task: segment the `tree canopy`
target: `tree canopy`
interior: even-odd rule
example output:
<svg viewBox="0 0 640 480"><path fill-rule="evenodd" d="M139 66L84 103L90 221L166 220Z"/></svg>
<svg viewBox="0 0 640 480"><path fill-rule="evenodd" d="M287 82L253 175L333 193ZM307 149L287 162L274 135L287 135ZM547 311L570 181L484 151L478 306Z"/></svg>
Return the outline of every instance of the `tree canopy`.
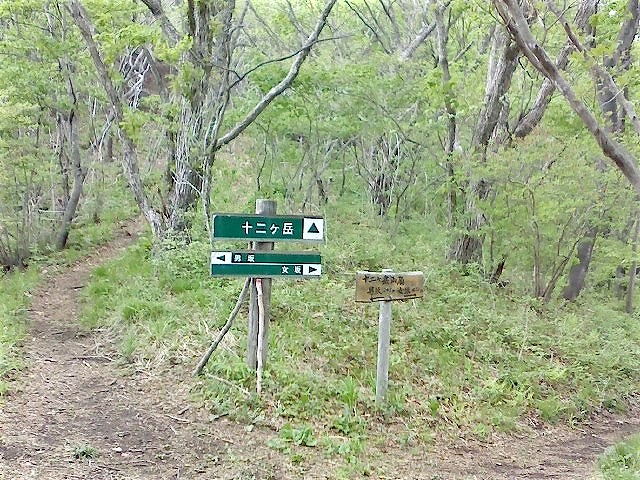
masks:
<svg viewBox="0 0 640 480"><path fill-rule="evenodd" d="M412 1L328 0L324 2L233 0L167 2L162 0L56 1L7 0L0 6L0 259L6 268L23 265L34 251L64 247L79 210L88 208L99 219L104 192L92 186L123 175L157 242L189 231L194 221L208 224L210 212L226 195L215 159L221 155L234 157L238 168L249 169L254 180L249 190L238 191L249 205L258 195L283 199L289 210L322 209L336 200L363 203L396 231L405 219L421 217L447 231L448 244L442 252L451 262L477 266L497 283L505 266L531 274L530 293L548 301L564 281L566 298L577 297L590 270L596 279L635 265L634 226L638 218L635 196L640 192L637 139L640 129L636 111L638 1L582 0L578 3L511 1Z"/></svg>

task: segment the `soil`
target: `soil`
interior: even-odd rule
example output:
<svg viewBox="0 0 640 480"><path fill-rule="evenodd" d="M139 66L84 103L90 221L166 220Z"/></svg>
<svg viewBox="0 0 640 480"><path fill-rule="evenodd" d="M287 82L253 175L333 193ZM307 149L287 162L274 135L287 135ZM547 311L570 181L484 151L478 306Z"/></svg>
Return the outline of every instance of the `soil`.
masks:
<svg viewBox="0 0 640 480"><path fill-rule="evenodd" d="M189 372L180 367L159 374L151 369L125 370L119 362L114 339L107 330L85 331L78 324L78 297L93 268L116 256L136 239L140 225L129 225L120 229L115 240L97 250L93 255L62 271L45 274L46 284L34 294L30 317L31 334L24 345L26 368L15 381L0 407L0 480L45 479L129 480L146 479L322 479L341 478L338 473L345 465L343 458L327 455L322 448L301 448L301 463L292 462L292 457L269 447L268 442L278 434L269 428L248 426L213 416L193 402L189 393L194 381ZM384 425L370 434L376 440L367 443L364 457L369 464L369 478L392 479L468 480L477 479L596 479L596 459L607 447L640 429L640 407L632 404L625 417L605 412L578 427L533 427L524 435L497 435L485 442L466 439L451 440L437 439L430 445L403 443L393 438L393 425ZM353 472L343 478L359 478Z"/></svg>

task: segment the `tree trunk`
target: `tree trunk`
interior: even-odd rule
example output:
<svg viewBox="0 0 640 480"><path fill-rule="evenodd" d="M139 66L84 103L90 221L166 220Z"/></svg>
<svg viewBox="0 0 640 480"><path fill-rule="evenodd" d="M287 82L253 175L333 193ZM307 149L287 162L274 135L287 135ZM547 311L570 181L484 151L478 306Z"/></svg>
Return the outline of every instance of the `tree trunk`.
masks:
<svg viewBox="0 0 640 480"><path fill-rule="evenodd" d="M124 170L139 207L151 226L155 239L162 239L168 230L184 227L184 213L200 195L203 200L208 217L212 162L217 150L233 140L252 124L269 104L291 86L320 35L337 0L328 0L306 44L298 50L286 76L260 99L244 118L222 136L220 130L233 88L252 71L269 62L264 62L230 83L229 76L235 69L231 62L238 29L232 22L235 6L235 0L220 0L203 2L186 2L186 32L192 41L191 47L185 54L177 68L201 73L188 86L189 90L178 98L185 103L178 106L189 120L188 124L180 123L174 150L168 156L176 161L175 168L168 177L170 182L169 186L168 203L154 209L139 173L136 144L121 127L118 133L122 142ZM123 120L123 99L116 89L100 51L93 26L81 0L69 0L71 14L87 46L110 104L113 118L118 126ZM158 21L169 45L175 45L181 36L163 9L162 2L158 0L141 0Z"/></svg>
<svg viewBox="0 0 640 480"><path fill-rule="evenodd" d="M114 155L113 142L113 136L112 132L108 132L106 135L103 148L102 159L104 162L111 163L113 160Z"/></svg>
<svg viewBox="0 0 640 480"><path fill-rule="evenodd" d="M507 31L503 28L496 28L492 51L489 62L483 106L477 119L472 143L475 148L481 150L483 155L496 129L499 118L504 106L504 98L510 87L513 74L517 65L518 49L516 44L511 39Z"/></svg>
<svg viewBox="0 0 640 480"><path fill-rule="evenodd" d="M550 79L545 77L532 106L529 110L520 117L516 125L513 129L513 136L516 138L525 138L540 123L551 100L553 92L555 91L555 85ZM579 29L588 36L592 34L592 29L589 23L590 19L596 10L596 5L598 0L583 0L578 7L574 22ZM565 70L568 64L569 55L576 50L571 40L567 40L565 45L559 54L556 60L556 65L558 69Z"/></svg>
<svg viewBox="0 0 640 480"><path fill-rule="evenodd" d="M122 100L112 81L107 67L99 51L98 46L95 40L94 29L83 6L79 0L70 0L70 12L86 44L97 71L98 78L103 87L111 105L111 114L117 123L124 120ZM139 170L135 143L120 127L118 131L121 141L123 152L122 165L130 187L133 192L138 206L150 225L155 239L162 239L166 231L162 216L153 208L144 187Z"/></svg>
<svg viewBox="0 0 640 480"><path fill-rule="evenodd" d="M456 193L456 187L454 179L455 175L455 171L453 163L453 155L455 148L457 136L457 127L456 110L452 90L447 48L449 32L444 19L444 7L439 7L436 11L436 18L435 25L437 29L437 45L438 63L442 73L441 81L444 94L444 101L447 120L447 135L444 146L446 157L445 168L445 172L447 180L447 221L450 228L455 227L455 215L457 198Z"/></svg>
<svg viewBox="0 0 640 480"><path fill-rule="evenodd" d="M629 281L626 294L625 311L630 315L633 311L633 303L635 286L635 282L637 275L638 262L637 260L638 242L640 234L640 210L636 214L635 228L632 246L633 259L629 273Z"/></svg>
<svg viewBox="0 0 640 480"><path fill-rule="evenodd" d="M577 96L569 84L560 73L543 48L532 35L521 8L515 0L492 0L505 25L523 53L535 68L552 81L590 132L604 153L627 178L636 191L640 195L640 174L635 157L621 144L616 141L598 122L594 115L588 110L586 106Z"/></svg>
<svg viewBox="0 0 640 480"><path fill-rule="evenodd" d="M79 101L73 73L75 69L66 56L58 60L59 68L66 82L68 99L72 105L68 113L58 112L59 126L62 125L62 138L67 137L66 144L68 148L67 158L67 169L63 178L66 197L61 225L56 240L55 248L59 251L63 250L66 246L71 227L83 190L86 172L82 167L80 148L78 117L77 113ZM71 192L68 191L68 167L73 175L73 184ZM54 29L51 22L49 27L53 36ZM61 159L65 147L61 146Z"/></svg>
<svg viewBox="0 0 640 480"><path fill-rule="evenodd" d="M583 287L590 263L597 234L597 230L594 226L587 234L579 245L577 250L577 254L579 262L571 267L569 274L568 284L563 290L563 298L570 301L574 301L579 295Z"/></svg>
<svg viewBox="0 0 640 480"><path fill-rule="evenodd" d="M630 53L631 47L638 31L638 23L640 18L640 14L638 0L630 0L627 7L627 14L617 38L617 45L613 55L609 56L604 59L604 66L611 76L615 78L616 74L615 70L619 68L626 70L630 67ZM624 105L620 98L619 90L613 82L609 82L605 76L598 72L598 97L601 109L611 126L612 131L616 133L621 133L624 128ZM623 97L627 96L623 92Z"/></svg>
<svg viewBox="0 0 640 480"><path fill-rule="evenodd" d="M82 193L86 172L82 169L80 152L79 147L78 122L76 112L72 110L68 117L68 123L69 141L67 142L71 151L71 161L70 163L74 178L72 191L66 204L61 227L56 239L56 248L58 251L63 250L66 246L73 219L75 215Z"/></svg>
<svg viewBox="0 0 640 480"><path fill-rule="evenodd" d="M69 130L68 120L65 119L65 115L61 112L56 112L56 147L58 159L58 164L60 176L60 181L62 189L63 199L61 203L63 208L65 208L71 194L71 189L69 179L70 162L68 153L66 147L66 141L67 133ZM52 203L52 210L57 210L58 206L54 200Z"/></svg>
<svg viewBox="0 0 640 480"><path fill-rule="evenodd" d="M491 139L496 129L504 103L504 96L510 88L511 80L517 64L517 47L503 28L496 28L487 77L483 107L478 115L472 143L472 149L473 155L480 155L483 161L486 159L486 152ZM482 229L487 222L484 213L478 208L477 204L487 199L491 191L491 185L484 179L471 180L465 204L465 213L468 217L465 227L465 232L454 242L449 251L448 258L464 264L482 261L482 252L484 240Z"/></svg>

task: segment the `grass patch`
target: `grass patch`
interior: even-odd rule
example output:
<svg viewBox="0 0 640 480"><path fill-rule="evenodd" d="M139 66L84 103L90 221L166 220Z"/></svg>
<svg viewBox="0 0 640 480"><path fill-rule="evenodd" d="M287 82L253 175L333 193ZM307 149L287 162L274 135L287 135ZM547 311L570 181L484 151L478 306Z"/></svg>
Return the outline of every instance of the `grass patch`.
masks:
<svg viewBox="0 0 640 480"><path fill-rule="evenodd" d="M94 447L88 444L82 443L80 444L70 445L69 449L73 458L81 460L84 459L93 459L99 457L99 451Z"/></svg>
<svg viewBox="0 0 640 480"><path fill-rule="evenodd" d="M106 186L94 185L88 186L89 190L85 195L71 228L66 248L60 252L46 250L34 259L39 263L45 264L68 265L77 261L88 254L98 245L106 243L114 238L118 229L117 225L135 216L137 209L131 195L124 182L117 181ZM117 173L112 174L117 177Z"/></svg>
<svg viewBox="0 0 640 480"><path fill-rule="evenodd" d="M31 298L29 293L37 284L39 276L35 269L30 269L24 272L12 272L0 277L0 398L9 390L8 380L22 367L22 359L19 346L23 339L26 331L25 321Z"/></svg>
<svg viewBox="0 0 640 480"><path fill-rule="evenodd" d="M636 435L628 439L613 446L603 455L599 461L599 467L604 480L635 480L640 479L640 435Z"/></svg>

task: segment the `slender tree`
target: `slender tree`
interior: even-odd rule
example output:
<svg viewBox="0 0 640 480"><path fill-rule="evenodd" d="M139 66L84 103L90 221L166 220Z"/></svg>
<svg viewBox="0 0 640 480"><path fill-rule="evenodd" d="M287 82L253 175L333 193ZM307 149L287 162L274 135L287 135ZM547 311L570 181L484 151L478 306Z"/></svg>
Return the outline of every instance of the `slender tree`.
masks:
<svg viewBox="0 0 640 480"><path fill-rule="evenodd" d="M141 177L138 162L138 145L132 135L121 126L118 131L124 148L123 166L139 207L151 226L155 237L161 240L168 232L182 230L186 225L183 215L199 196L203 199L206 219L209 217L209 201L212 177L212 167L217 151L238 137L275 99L291 86L313 47L318 41L336 0L329 0L320 14L316 24L304 43L293 55L293 60L287 74L275 85L233 126L223 129L225 115L233 96L248 73L231 78L237 66L234 62L234 53L237 49L241 21L246 9L241 11L239 21L235 22L236 6L233 0L220 0L212 2L186 2L186 31L181 31L172 23L159 0L144 0L144 4L159 24L165 42L171 49L184 49L174 67L179 84L169 100L173 106L168 121L175 126L175 131L170 134L168 175L169 193L159 206L154 203ZM96 29L84 5L78 0L70 0L70 11L86 43L111 106L111 114L119 127L126 121L129 107L111 75L101 46L96 39Z"/></svg>

